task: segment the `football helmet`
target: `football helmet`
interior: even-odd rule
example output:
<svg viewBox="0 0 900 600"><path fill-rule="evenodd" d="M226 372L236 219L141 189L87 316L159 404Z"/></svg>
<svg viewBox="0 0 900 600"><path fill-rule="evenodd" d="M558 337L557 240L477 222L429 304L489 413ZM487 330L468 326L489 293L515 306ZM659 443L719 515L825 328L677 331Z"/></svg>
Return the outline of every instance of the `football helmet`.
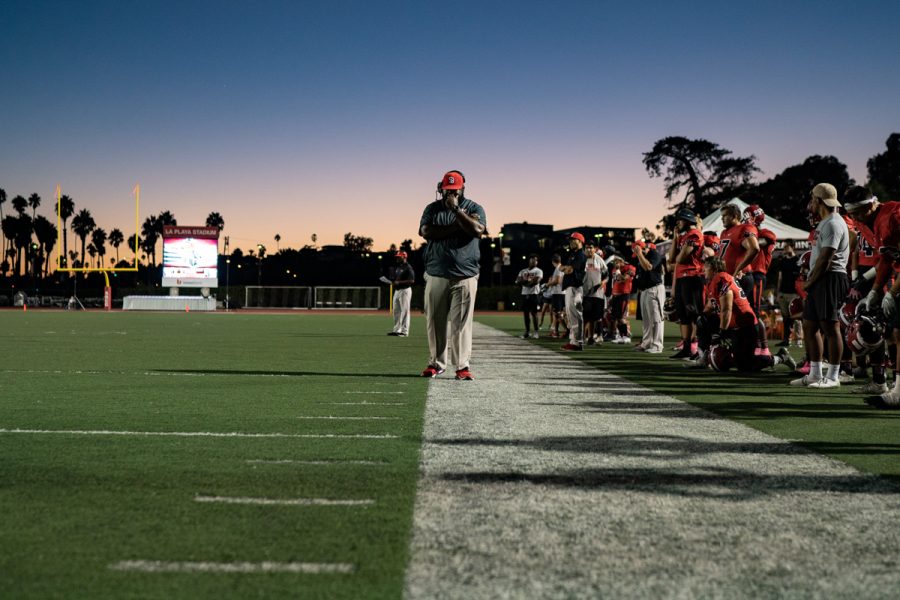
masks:
<svg viewBox="0 0 900 600"><path fill-rule="evenodd" d="M759 227L763 222L765 218L765 214L762 208L756 204L751 204L746 207L743 212L743 221L751 223Z"/></svg>
<svg viewBox="0 0 900 600"><path fill-rule="evenodd" d="M800 256L799 263L802 269L809 270L811 261L811 251L806 251Z"/></svg>
<svg viewBox="0 0 900 600"><path fill-rule="evenodd" d="M734 365L734 359L732 349L726 344L719 344L711 347L709 351L709 364L716 372L728 372Z"/></svg>
<svg viewBox="0 0 900 600"><path fill-rule="evenodd" d="M858 302L850 300L844 303L840 311L839 318L843 327L848 327L856 317L858 313Z"/></svg>
<svg viewBox="0 0 900 600"><path fill-rule="evenodd" d="M846 340L849 347L856 355L866 355L870 353L883 345L885 341L885 326L876 316L864 313L857 315L847 328Z"/></svg>
<svg viewBox="0 0 900 600"><path fill-rule="evenodd" d="M674 297L668 297L665 301L663 306L663 310L666 320L671 322L675 322L678 320L677 313L675 306L675 301Z"/></svg>
<svg viewBox="0 0 900 600"><path fill-rule="evenodd" d="M804 303L803 298L797 296L790 301L789 308L790 317L794 319L798 319L802 318L803 311L804 307Z"/></svg>

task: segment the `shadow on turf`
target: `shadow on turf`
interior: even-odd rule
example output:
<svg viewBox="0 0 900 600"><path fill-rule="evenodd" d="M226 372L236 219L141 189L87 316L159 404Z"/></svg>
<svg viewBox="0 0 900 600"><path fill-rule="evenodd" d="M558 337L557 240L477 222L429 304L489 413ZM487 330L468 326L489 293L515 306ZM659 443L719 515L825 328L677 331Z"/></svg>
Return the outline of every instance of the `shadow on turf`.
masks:
<svg viewBox="0 0 900 600"><path fill-rule="evenodd" d="M535 404L551 406L568 406L594 413L621 413L682 418L703 419L711 418L713 413L719 416L752 420L794 417L813 419L893 419L900 418L900 411L883 411L875 410L862 402L856 403L824 403L802 404L787 402L714 402L706 403L694 400L689 404L678 402L614 402L596 401L574 402L544 402ZM663 393L653 391L613 390L598 392L576 390L563 392L565 395L574 394L601 394L605 396L664 396ZM702 408L709 412L693 410L691 406Z"/></svg>
<svg viewBox="0 0 900 600"><path fill-rule="evenodd" d="M383 378L421 378L419 373L395 373L331 372L305 371L277 371L255 370L209 369L155 369L151 372L160 373L169 373L203 375L267 376L280 377L338 377L347 378L360 377Z"/></svg>
<svg viewBox="0 0 900 600"><path fill-rule="evenodd" d="M897 494L900 490L898 482L872 476L852 475L842 476L788 475L764 475L732 468L716 467L697 467L684 469L620 468L598 468L578 469L559 473L541 474L502 472L448 473L441 477L448 481L493 484L522 483L604 491L622 490L657 495L668 495L707 498L735 501L754 500L768 495L789 492L809 492L871 494Z"/></svg>

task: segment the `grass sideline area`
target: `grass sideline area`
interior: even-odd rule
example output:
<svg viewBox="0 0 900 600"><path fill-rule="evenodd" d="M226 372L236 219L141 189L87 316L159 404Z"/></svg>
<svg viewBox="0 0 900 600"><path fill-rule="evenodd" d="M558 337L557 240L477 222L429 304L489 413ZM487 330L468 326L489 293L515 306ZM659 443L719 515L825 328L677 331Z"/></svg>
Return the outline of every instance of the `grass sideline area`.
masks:
<svg viewBox="0 0 900 600"><path fill-rule="evenodd" d="M667 358L675 352L667 351L679 341L676 326L667 322L665 352L657 356L632 351L629 346L606 343L598 347L586 347L583 353L564 352L559 348L566 341L545 337L529 342L567 354L574 359L621 376L651 389L674 397L777 437L794 442L815 452L835 458L864 471L900 481L900 411L880 411L865 405L863 396L851 393L854 383L838 389L814 391L787 385L793 377L784 367L777 367L774 372L764 372L751 375L722 374L707 370L688 370L678 361ZM480 315L476 320L513 335L520 335L523 331L522 314ZM643 405L638 397L628 411L653 413L665 409ZM632 335L640 340L641 321L632 320ZM802 349L791 348L792 355L799 361L802 357ZM607 405L596 410L611 410ZM477 377L477 364L472 367Z"/></svg>
<svg viewBox="0 0 900 600"><path fill-rule="evenodd" d="M393 435L389 438L223 437L0 433L0 598L207 598L228 597L385 598L401 596L418 469L427 381L417 375L426 362L423 321L416 318L410 338L390 338L390 316L86 312L0 311L0 343L7 351L0 379L0 429L141 432L232 432L297 435ZM352 564L353 573L150 573L111 570L110 565L129 560L235 563L287 562ZM197 496L281 499L313 498L375 501L363 506L295 506L243 505L196 501ZM322 465L283 461L325 461Z"/></svg>

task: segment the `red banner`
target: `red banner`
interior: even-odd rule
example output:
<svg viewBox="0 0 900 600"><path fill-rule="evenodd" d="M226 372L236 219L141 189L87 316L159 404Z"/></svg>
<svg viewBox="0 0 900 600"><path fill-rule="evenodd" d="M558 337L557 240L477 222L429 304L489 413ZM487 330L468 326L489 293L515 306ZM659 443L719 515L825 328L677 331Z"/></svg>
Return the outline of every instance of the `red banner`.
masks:
<svg viewBox="0 0 900 600"><path fill-rule="evenodd" d="M173 226L167 225L163 227L163 238L205 238L218 239L220 230L216 227L200 226Z"/></svg>

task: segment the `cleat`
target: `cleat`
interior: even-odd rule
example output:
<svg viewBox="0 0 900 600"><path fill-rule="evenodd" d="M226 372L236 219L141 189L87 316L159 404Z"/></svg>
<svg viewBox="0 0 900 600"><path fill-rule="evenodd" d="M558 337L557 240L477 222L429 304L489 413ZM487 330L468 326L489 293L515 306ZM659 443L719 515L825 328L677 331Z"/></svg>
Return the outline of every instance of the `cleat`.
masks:
<svg viewBox="0 0 900 600"><path fill-rule="evenodd" d="M433 378L445 372L445 369L440 368L432 365L429 365L421 374L422 377L426 377Z"/></svg>
<svg viewBox="0 0 900 600"><path fill-rule="evenodd" d="M708 367L708 361L705 355L698 355L697 359L692 359L684 361L684 368L693 369L700 369Z"/></svg>
<svg viewBox="0 0 900 600"><path fill-rule="evenodd" d="M828 389L839 388L841 384L839 380L824 378L820 380L809 384L807 387L815 389Z"/></svg>
<svg viewBox="0 0 900 600"><path fill-rule="evenodd" d="M560 347L562 350L571 351L582 351L583 347L582 346L577 344L568 343Z"/></svg>
<svg viewBox="0 0 900 600"><path fill-rule="evenodd" d="M690 358L692 355L689 347L687 348L681 347L683 348L669 358L674 359L681 359Z"/></svg>
<svg viewBox="0 0 900 600"><path fill-rule="evenodd" d="M804 375L803 377L790 381L790 386L799 386L806 387L818 382L822 380L818 379L813 379L808 375Z"/></svg>
<svg viewBox="0 0 900 600"><path fill-rule="evenodd" d="M531 339L539 339L539 333L536 331L531 334Z"/></svg>
<svg viewBox="0 0 900 600"><path fill-rule="evenodd" d="M787 348L783 346L779 351L776 356L780 357L782 364L786 365L791 371L796 370L797 366L796 362L790 354Z"/></svg>
<svg viewBox="0 0 900 600"><path fill-rule="evenodd" d="M853 383L855 379L854 375L850 373L840 372L838 380L842 384Z"/></svg>
<svg viewBox="0 0 900 600"><path fill-rule="evenodd" d="M390 336L399 336L401 335L399 332L395 332L394 331L386 333L388 334L386 335Z"/></svg>
<svg viewBox="0 0 900 600"><path fill-rule="evenodd" d="M896 391L891 391L878 396L871 396L865 399L866 403L876 408L887 409L895 409L900 408L900 394Z"/></svg>
<svg viewBox="0 0 900 600"><path fill-rule="evenodd" d="M886 383L877 384L877 383L871 382L867 384L856 388L851 392L855 394L880 395L888 392L888 388Z"/></svg>
<svg viewBox="0 0 900 600"><path fill-rule="evenodd" d="M458 370L457 369L455 377L458 380L473 380L475 379L473 374L468 367L463 368Z"/></svg>

